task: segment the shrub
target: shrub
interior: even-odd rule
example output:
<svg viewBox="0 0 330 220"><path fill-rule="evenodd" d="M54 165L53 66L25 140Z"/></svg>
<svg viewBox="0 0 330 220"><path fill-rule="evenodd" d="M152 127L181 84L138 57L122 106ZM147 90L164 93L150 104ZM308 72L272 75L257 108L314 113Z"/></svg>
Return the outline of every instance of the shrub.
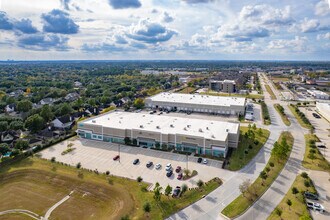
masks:
<svg viewBox="0 0 330 220"><path fill-rule="evenodd" d="M185 184L184 183L181 187L182 194L186 192L188 188L189 187Z"/></svg>
<svg viewBox="0 0 330 220"><path fill-rule="evenodd" d="M274 167L274 163L273 162L269 162L270 167Z"/></svg>
<svg viewBox="0 0 330 220"><path fill-rule="evenodd" d="M269 167L266 167L265 169L267 173L271 170Z"/></svg>
<svg viewBox="0 0 330 220"><path fill-rule="evenodd" d="M204 182L202 180L198 180L197 183L197 185L200 189L204 184Z"/></svg>
<svg viewBox="0 0 330 220"><path fill-rule="evenodd" d="M79 169L81 168L81 163L79 162L76 164L76 168Z"/></svg>
<svg viewBox="0 0 330 220"><path fill-rule="evenodd" d="M311 186L310 181L306 179L304 181L305 188L306 186L307 188Z"/></svg>
<svg viewBox="0 0 330 220"><path fill-rule="evenodd" d="M310 149L309 152L312 153L316 153L316 150L314 149Z"/></svg>
<svg viewBox="0 0 330 220"><path fill-rule="evenodd" d="M254 144L257 145L259 144L259 140L255 139L257 140L254 140Z"/></svg>
<svg viewBox="0 0 330 220"><path fill-rule="evenodd" d="M249 145L248 148L251 149L254 147L251 145Z"/></svg>
<svg viewBox="0 0 330 220"><path fill-rule="evenodd" d="M304 173L301 173L301 177L305 178L304 179L308 178L308 174L306 172L302 172Z"/></svg>
<svg viewBox="0 0 330 220"><path fill-rule="evenodd" d="M104 174L109 175L110 173L110 171L106 171L106 173Z"/></svg>
<svg viewBox="0 0 330 220"><path fill-rule="evenodd" d="M53 156L51 159L51 163L52 161L54 163L56 160L55 156L54 158Z"/></svg>
<svg viewBox="0 0 330 220"><path fill-rule="evenodd" d="M142 182L143 178L140 176L138 177L137 178L137 182Z"/></svg>
<svg viewBox="0 0 330 220"><path fill-rule="evenodd" d="M292 190L292 194L296 194L300 192L299 191L296 187L294 187L290 190Z"/></svg>

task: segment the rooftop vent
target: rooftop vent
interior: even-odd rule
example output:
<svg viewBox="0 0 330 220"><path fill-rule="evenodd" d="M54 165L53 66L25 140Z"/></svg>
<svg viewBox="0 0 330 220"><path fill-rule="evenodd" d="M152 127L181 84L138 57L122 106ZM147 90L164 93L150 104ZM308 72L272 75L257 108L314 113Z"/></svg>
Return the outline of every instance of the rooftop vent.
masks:
<svg viewBox="0 0 330 220"><path fill-rule="evenodd" d="M140 125L140 128L143 128L143 125Z"/></svg>
<svg viewBox="0 0 330 220"><path fill-rule="evenodd" d="M229 129L226 129L226 132L229 132Z"/></svg>
<svg viewBox="0 0 330 220"><path fill-rule="evenodd" d="M160 126L156 126L157 129L160 129Z"/></svg>
<svg viewBox="0 0 330 220"><path fill-rule="evenodd" d="M96 123L96 120L92 120L92 123Z"/></svg>
<svg viewBox="0 0 330 220"><path fill-rule="evenodd" d="M171 123L170 127L174 128L174 125L172 124Z"/></svg>
<svg viewBox="0 0 330 220"><path fill-rule="evenodd" d="M184 126L184 130L187 130L186 126L185 128Z"/></svg>
<svg viewBox="0 0 330 220"><path fill-rule="evenodd" d="M192 125L187 125L188 128L192 127L190 126Z"/></svg>
<svg viewBox="0 0 330 220"><path fill-rule="evenodd" d="M212 134L212 136L210 137L214 138L216 137Z"/></svg>
<svg viewBox="0 0 330 220"><path fill-rule="evenodd" d="M206 130L209 130L209 127L206 127Z"/></svg>
<svg viewBox="0 0 330 220"><path fill-rule="evenodd" d="M203 132L201 128L200 127L199 132Z"/></svg>

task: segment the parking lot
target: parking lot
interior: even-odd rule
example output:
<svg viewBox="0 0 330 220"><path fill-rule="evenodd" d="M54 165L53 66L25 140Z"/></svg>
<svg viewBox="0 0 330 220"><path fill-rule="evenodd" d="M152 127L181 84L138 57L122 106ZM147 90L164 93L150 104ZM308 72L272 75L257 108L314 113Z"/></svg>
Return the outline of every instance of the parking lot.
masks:
<svg viewBox="0 0 330 220"><path fill-rule="evenodd" d="M315 111L315 107L307 107L305 108L301 108L301 110L306 116L314 127L315 127L315 131L314 133L318 136L321 141L326 147L327 148L321 148L319 149L320 151L329 162L330 160L330 149L329 151L330 145L330 136L329 138L330 132L330 123L323 118L324 117L319 118L315 118L313 115L313 113L317 113L319 116L320 114Z"/></svg>
<svg viewBox="0 0 330 220"><path fill-rule="evenodd" d="M222 161L208 160L208 164L197 163L197 158L192 156L188 156L188 164L186 155L160 151L138 147L134 147L105 142L74 138L73 140L65 141L43 150L41 153L42 158L50 159L55 156L56 161L67 163L73 166L80 162L82 167L94 170L96 169L100 172L110 171L110 174L135 179L140 176L142 177L145 182L154 183L159 182L161 186L166 186L168 184L174 187L178 185L180 186L184 183L188 185L188 187L196 187L196 183L200 179L205 182L215 177L219 177L224 181L228 180L234 173L230 171L222 169ZM187 165L189 170L196 170L198 175L188 180L178 180L177 178L178 174L174 171L177 166L181 166L183 170ZM166 177L165 165L171 162L173 169L173 174L170 178ZM72 148L76 148L75 150L62 156L61 153L66 150L69 143L73 144ZM145 167L148 161L152 161L154 165L149 168ZM158 162L162 165L161 169L157 170L156 171L155 166ZM113 158L120 153L120 160L114 161ZM137 165L133 165L133 161L138 158L140 161Z"/></svg>

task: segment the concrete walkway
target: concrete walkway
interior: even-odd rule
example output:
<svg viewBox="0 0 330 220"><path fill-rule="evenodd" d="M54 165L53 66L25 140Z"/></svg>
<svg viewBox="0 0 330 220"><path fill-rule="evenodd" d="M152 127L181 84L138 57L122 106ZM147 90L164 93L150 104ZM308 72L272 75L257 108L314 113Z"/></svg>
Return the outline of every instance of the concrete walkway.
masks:
<svg viewBox="0 0 330 220"><path fill-rule="evenodd" d="M69 199L73 192L72 190L69 195L66 196L61 200L54 205L49 209L48 210L45 215L42 219L44 220L48 220L48 219L53 211L59 206L63 203Z"/></svg>
<svg viewBox="0 0 330 220"><path fill-rule="evenodd" d="M1 210L0 215L13 214L21 214L26 215L34 219L38 219L37 220L41 219L39 215L35 213L28 210L20 209L12 209L10 210L2 211Z"/></svg>

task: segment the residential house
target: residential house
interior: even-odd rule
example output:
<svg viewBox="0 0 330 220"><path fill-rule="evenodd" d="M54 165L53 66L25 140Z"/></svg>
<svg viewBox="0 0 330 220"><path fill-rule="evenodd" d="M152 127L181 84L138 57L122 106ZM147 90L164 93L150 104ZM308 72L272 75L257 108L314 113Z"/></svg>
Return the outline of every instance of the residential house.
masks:
<svg viewBox="0 0 330 220"><path fill-rule="evenodd" d="M78 81L75 81L74 83L74 87L82 87L82 83Z"/></svg>
<svg viewBox="0 0 330 220"><path fill-rule="evenodd" d="M71 128L75 122L74 123L74 118L71 116L67 116L69 115L65 116L59 117L52 121L51 123L53 126L54 127L58 129L62 129L64 130L71 129Z"/></svg>
<svg viewBox="0 0 330 220"><path fill-rule="evenodd" d="M24 94L24 91L22 90L17 90L15 91L14 91L10 93L9 94L10 97L14 97L17 98L19 96Z"/></svg>
<svg viewBox="0 0 330 220"><path fill-rule="evenodd" d="M20 135L18 132L9 130L9 131L0 132L0 143L6 143L10 145L21 136Z"/></svg>
<svg viewBox="0 0 330 220"><path fill-rule="evenodd" d="M64 101L71 102L75 101L80 98L80 95L78 93L74 92L72 93L70 93L66 95L64 99L66 100Z"/></svg>
<svg viewBox="0 0 330 220"><path fill-rule="evenodd" d="M55 101L55 99L51 98L45 98L43 99L39 102L41 106L42 105L52 105Z"/></svg>
<svg viewBox="0 0 330 220"><path fill-rule="evenodd" d="M12 113L16 111L16 105L17 104L13 103L8 105L5 107L5 112L10 113Z"/></svg>

